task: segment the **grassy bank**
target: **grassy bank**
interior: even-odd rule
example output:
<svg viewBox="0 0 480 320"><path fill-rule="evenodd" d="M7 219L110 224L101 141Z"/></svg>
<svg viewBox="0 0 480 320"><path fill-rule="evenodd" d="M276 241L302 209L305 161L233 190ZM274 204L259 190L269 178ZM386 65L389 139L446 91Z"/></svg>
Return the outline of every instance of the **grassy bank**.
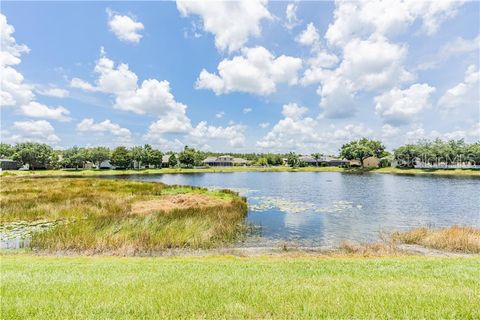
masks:
<svg viewBox="0 0 480 320"><path fill-rule="evenodd" d="M3 225L17 221L35 222L42 221L56 222L54 226L45 232L33 234L32 243L33 248L55 251L78 251L96 253L100 252L125 253L129 254L147 252L169 248L206 248L234 240L244 228L244 220L247 210L246 200L227 190L214 192L201 188L178 186L168 186L163 184L117 180L61 178L43 178L37 179L13 177L3 177L1 181L0 203L2 211L0 221Z"/></svg>
<svg viewBox="0 0 480 320"><path fill-rule="evenodd" d="M53 319L57 318L100 319L158 319L162 318L203 319L271 318L275 319L298 318L316 319L321 318L343 319L347 318L416 319L476 319L480 317L480 258L425 258L411 257L366 259L348 258L324 259L302 258L240 258L224 257L202 258L137 258L93 257L45 257L22 255L1 256L1 301L2 319Z"/></svg>
<svg viewBox="0 0 480 320"><path fill-rule="evenodd" d="M361 169L348 169L336 167L309 167L293 168L285 166L279 166L277 167L234 167L212 168L193 168L195 169L179 168L145 169L137 170L95 170L91 169L85 170L48 170L26 171L6 171L1 174L4 176L87 176L122 175L147 174L168 174L191 173L220 173L243 172L340 172L363 173L377 173L392 174L415 175L434 175L457 176L480 176L480 170L464 169L416 169L394 168L390 167L367 170Z"/></svg>
<svg viewBox="0 0 480 320"><path fill-rule="evenodd" d="M408 244L415 244L436 249L458 252L473 253L480 253L480 229L468 227L452 226L451 228L439 229L418 228L405 232L400 232L394 233L392 237L394 241L396 241Z"/></svg>

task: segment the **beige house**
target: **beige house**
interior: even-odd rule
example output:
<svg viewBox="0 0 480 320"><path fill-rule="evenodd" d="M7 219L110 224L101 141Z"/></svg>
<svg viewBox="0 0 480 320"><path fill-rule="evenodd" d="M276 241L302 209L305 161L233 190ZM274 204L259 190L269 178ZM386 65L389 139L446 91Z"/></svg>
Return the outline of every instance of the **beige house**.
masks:
<svg viewBox="0 0 480 320"><path fill-rule="evenodd" d="M379 167L380 161L377 157L371 156L373 157L369 157L365 159L364 158L363 164L365 168L372 168Z"/></svg>

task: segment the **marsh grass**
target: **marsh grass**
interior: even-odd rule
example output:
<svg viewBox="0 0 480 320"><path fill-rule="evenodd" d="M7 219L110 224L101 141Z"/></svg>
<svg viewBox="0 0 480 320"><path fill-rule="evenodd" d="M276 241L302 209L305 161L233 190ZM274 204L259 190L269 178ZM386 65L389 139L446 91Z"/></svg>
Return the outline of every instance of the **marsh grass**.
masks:
<svg viewBox="0 0 480 320"><path fill-rule="evenodd" d="M65 224L60 224L48 231L34 234L31 243L33 248L54 251L70 251L88 253L134 254L147 253L172 248L209 248L236 239L245 229L244 219L247 212L246 200L234 192L222 190L218 191L209 191L203 188L180 186L169 186L159 183L79 178L23 178L3 177L1 181L0 205L1 209L0 223L4 224L12 221L65 220ZM193 207L152 212L147 215L136 215L131 212L132 204L139 201L149 201L177 194L201 194L212 199L215 205L198 208Z"/></svg>
<svg viewBox="0 0 480 320"><path fill-rule="evenodd" d="M457 252L474 253L480 253L480 229L471 227L453 226L452 227L441 229L418 228L405 232L397 232L392 235L393 240L407 244L415 244L438 249Z"/></svg>

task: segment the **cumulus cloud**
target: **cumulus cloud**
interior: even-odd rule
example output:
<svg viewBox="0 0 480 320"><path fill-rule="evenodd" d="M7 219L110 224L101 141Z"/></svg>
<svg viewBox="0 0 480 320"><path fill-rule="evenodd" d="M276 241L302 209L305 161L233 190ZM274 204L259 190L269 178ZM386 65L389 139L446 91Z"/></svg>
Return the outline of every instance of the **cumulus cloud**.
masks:
<svg viewBox="0 0 480 320"><path fill-rule="evenodd" d="M260 127L264 129L270 126L270 123L268 122L262 122L264 123L260 123L259 126Z"/></svg>
<svg viewBox="0 0 480 320"><path fill-rule="evenodd" d="M306 28L306 29L301 32L295 39L295 41L303 45L310 46L314 45L318 43L320 39L320 36L317 29L316 28L313 24L314 23L309 23Z"/></svg>
<svg viewBox="0 0 480 320"><path fill-rule="evenodd" d="M215 35L215 44L218 49L223 51L227 50L230 52L241 49L251 36L255 37L261 35L261 20L270 20L273 18L267 8L267 0L238 1L225 1L212 3L208 1L184 1L177 1L177 8L183 16L196 15L200 16L203 22L203 29Z"/></svg>
<svg viewBox="0 0 480 320"><path fill-rule="evenodd" d="M59 106L55 108L51 108L43 104L39 103L35 101L30 101L29 103L21 106L19 110L21 114L29 117L38 118L51 119L64 122L70 121L72 119L68 116L70 113L65 107Z"/></svg>
<svg viewBox="0 0 480 320"><path fill-rule="evenodd" d="M386 122L393 125L401 125L411 122L417 115L430 106L430 97L433 92L435 92L435 88L430 86L427 84L418 84L418 83L410 86L409 88L402 90L398 88L394 88L374 98L376 104L375 107L376 113Z"/></svg>
<svg viewBox="0 0 480 320"><path fill-rule="evenodd" d="M97 133L103 134L107 133L111 134L116 137L121 139L123 141L131 141L131 133L129 129L121 127L119 124L115 123L108 119L104 120L103 122L99 122L95 123L95 121L91 118L86 118L79 122L76 127L76 130L80 132Z"/></svg>
<svg viewBox="0 0 480 320"><path fill-rule="evenodd" d="M0 89L0 106L4 107L13 107L17 109L17 112L28 117L48 119L52 119L60 121L69 121L69 111L65 108L61 106L57 107L50 107L35 101L34 86L25 83L23 75L12 67L21 63L21 54L29 52L29 48L25 45L21 44L17 44L13 34L15 30L14 27L8 24L6 16L0 13L0 72L1 76ZM25 141L29 139L33 141L38 141L42 142L40 131L34 130L30 133L26 132L28 127L38 124L41 131L45 133L45 138L43 142L57 143L60 139L54 133L54 128L46 121L26 121L14 123L14 128L20 131L20 133L10 137L14 141ZM60 92L53 92L57 94Z"/></svg>
<svg viewBox="0 0 480 320"><path fill-rule="evenodd" d="M325 37L330 44L339 46L343 46L351 40L355 38L369 37L372 34L387 36L394 35L404 31L417 20L421 22L421 28L427 34L432 34L436 32L443 21L456 15L458 9L464 2L454 0L448 1L384 1L376 0L374 1L357 1L353 2L341 1L336 2L336 7L334 13L334 21L328 27Z"/></svg>
<svg viewBox="0 0 480 320"><path fill-rule="evenodd" d="M477 37L471 39L467 39L460 37L458 37L442 46L438 53L433 57L428 57L428 61L422 62L418 67L419 70L426 70L434 68L438 66L442 63L448 61L450 58L471 53L475 55L474 57L478 60L478 53L480 49L480 35L477 35Z"/></svg>
<svg viewBox="0 0 480 320"><path fill-rule="evenodd" d="M267 95L275 92L278 84L285 83L292 85L298 83L298 73L302 66L302 59L283 55L276 57L263 47L257 47L253 48L243 48L241 56L236 56L231 59L225 59L218 64L218 74L211 73L204 69L201 72L197 80L196 85L196 89L209 89L213 91L218 95L236 91L256 94L261 95Z"/></svg>
<svg viewBox="0 0 480 320"><path fill-rule="evenodd" d="M31 50L25 45L21 44L17 44L13 34L15 30L13 26L8 24L6 16L0 13L0 41L1 45L0 56L0 72L2 76L1 78L0 95L0 106L16 106L28 103L30 101L35 97L32 91L33 87L24 83L24 76L12 67L21 63L20 57L23 53L27 53Z"/></svg>
<svg viewBox="0 0 480 320"><path fill-rule="evenodd" d="M137 75L129 69L127 64L117 64L106 56L106 52L102 49L94 70L97 75L95 85L78 78L72 79L71 85L86 91L107 93L115 97L114 107L121 110L133 112L137 114L153 114L159 119L151 123L144 137L147 140L151 140L159 144L168 140L163 135L168 134L181 134L187 139L193 139L205 141L209 139L225 139L233 146L239 146L241 141L244 141L244 127L236 125L225 127L208 126L205 122L200 122L195 128L186 113L187 105L177 101L171 91L169 82L165 80L150 79L144 80L139 86ZM99 124L94 124L92 119L85 119L89 120L83 124L92 124L96 128L103 128L107 127L113 131L113 124L105 121ZM211 132L222 132L216 135ZM233 136L233 132L237 132L237 136Z"/></svg>
<svg viewBox="0 0 480 320"><path fill-rule="evenodd" d="M243 113L245 114L249 113L253 111L253 109L249 107L247 107L243 109Z"/></svg>
<svg viewBox="0 0 480 320"><path fill-rule="evenodd" d="M480 91L479 86L480 78L480 74L476 65L471 65L466 69L464 81L447 90L438 102L439 107L445 111L460 110L464 108L475 108L478 112L480 103Z"/></svg>
<svg viewBox="0 0 480 320"><path fill-rule="evenodd" d="M141 40L142 36L139 32L144 29L144 25L140 22L136 21L133 17L126 15L121 15L107 8L108 22L109 30L120 40L124 42L137 43Z"/></svg>
<svg viewBox="0 0 480 320"><path fill-rule="evenodd" d="M286 8L285 17L286 15L286 21L285 26L287 29L291 29L300 24L301 20L297 17L297 11L298 7L297 3L289 3Z"/></svg>
<svg viewBox="0 0 480 320"><path fill-rule="evenodd" d="M357 93L361 91L367 91L374 92L393 87L398 84L409 82L414 79L414 75L405 69L404 63L408 49L404 46L392 43L382 36L378 36L363 40L356 38L347 43L343 49L343 59L336 69L330 70L319 66L313 67L305 73L302 83L306 84L320 81L320 86L317 91L321 99L320 105L324 111L324 116L335 118L343 118L352 116L356 110L354 100ZM327 56L323 59L333 64L336 58Z"/></svg>
<svg viewBox="0 0 480 320"><path fill-rule="evenodd" d="M29 120L27 121L18 121L14 122L12 127L13 133L2 134L2 141L10 143L31 142L35 142L55 144L59 142L60 138L55 134L55 129L48 121L44 120Z"/></svg>
<svg viewBox="0 0 480 320"><path fill-rule="evenodd" d="M306 152L310 153L316 150L332 152L336 153L339 145L352 139L371 135L373 132L362 124L349 124L342 127L331 126L327 128L321 126L317 119L307 116L308 109L295 103L291 103L283 106L282 114L285 117L272 127L268 133L257 142L257 146L261 148L270 149L283 152L288 151Z"/></svg>
<svg viewBox="0 0 480 320"><path fill-rule="evenodd" d="M59 98L64 98L69 96L69 91L61 88L51 87L49 87L45 88L39 87L35 89L37 93L41 94L41 95Z"/></svg>

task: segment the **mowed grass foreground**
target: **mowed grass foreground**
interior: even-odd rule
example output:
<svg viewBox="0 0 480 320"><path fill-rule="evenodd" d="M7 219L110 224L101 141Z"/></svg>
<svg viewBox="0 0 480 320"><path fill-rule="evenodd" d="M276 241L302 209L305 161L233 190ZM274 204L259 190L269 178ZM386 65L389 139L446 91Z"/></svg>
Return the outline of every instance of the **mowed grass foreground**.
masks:
<svg viewBox="0 0 480 320"><path fill-rule="evenodd" d="M157 319L172 318L193 319L286 318L387 319L476 319L480 318L480 258L438 258L416 257L376 258L304 258L275 257L265 258L211 257L198 258L188 257L164 258L116 257L61 257L18 255L3 255L1 259L1 301L2 319Z"/></svg>
<svg viewBox="0 0 480 320"><path fill-rule="evenodd" d="M168 248L206 248L234 240L243 230L247 207L245 199L228 190L210 191L203 188L180 186L168 186L160 183L138 182L133 181L77 178L25 178L3 177L1 181L0 204L1 208L0 223L5 224L16 221L58 221L57 225L48 231L34 234L31 242L32 248L53 251L68 251L98 253L115 253L124 254L147 253Z"/></svg>

